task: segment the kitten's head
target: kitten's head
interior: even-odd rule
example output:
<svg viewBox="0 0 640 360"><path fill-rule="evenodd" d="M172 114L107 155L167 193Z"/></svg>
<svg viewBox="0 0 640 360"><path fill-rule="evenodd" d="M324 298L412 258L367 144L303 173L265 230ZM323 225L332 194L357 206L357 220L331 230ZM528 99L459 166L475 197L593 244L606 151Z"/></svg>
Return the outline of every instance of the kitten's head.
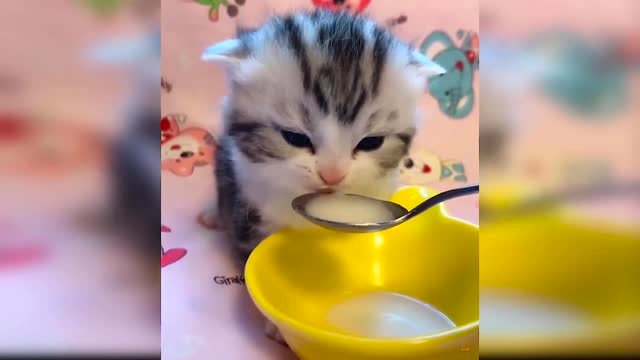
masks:
<svg viewBox="0 0 640 360"><path fill-rule="evenodd" d="M238 37L215 45L205 50L202 59L224 64L230 81L231 92L225 103L225 129L236 145L244 165L261 172L265 180L280 183L297 193L309 192L327 187L376 197L383 183L395 178L400 160L406 155L417 126L417 102L430 76L443 73L443 69L366 18L345 13L318 10L274 18L256 30L239 32Z"/></svg>

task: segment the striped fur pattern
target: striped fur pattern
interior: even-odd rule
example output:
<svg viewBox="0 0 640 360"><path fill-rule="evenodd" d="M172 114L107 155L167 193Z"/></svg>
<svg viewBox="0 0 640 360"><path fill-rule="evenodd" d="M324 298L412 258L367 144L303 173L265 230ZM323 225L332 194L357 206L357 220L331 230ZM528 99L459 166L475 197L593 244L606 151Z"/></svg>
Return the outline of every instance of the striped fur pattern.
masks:
<svg viewBox="0 0 640 360"><path fill-rule="evenodd" d="M208 48L202 58L224 64L228 74L230 93L224 102L224 132L219 142L216 176L219 200L218 209L221 220L230 226L230 234L243 260L265 236L284 227L304 227L310 225L291 209L291 200L300 195L325 188L319 173L325 169L333 169L345 174L344 180L333 189L387 200L395 188L399 162L407 153L417 128L417 102L426 84L427 76L416 59L413 49L367 18L346 13L318 10L314 12L300 12L273 18L258 29L239 31L238 38Z"/></svg>

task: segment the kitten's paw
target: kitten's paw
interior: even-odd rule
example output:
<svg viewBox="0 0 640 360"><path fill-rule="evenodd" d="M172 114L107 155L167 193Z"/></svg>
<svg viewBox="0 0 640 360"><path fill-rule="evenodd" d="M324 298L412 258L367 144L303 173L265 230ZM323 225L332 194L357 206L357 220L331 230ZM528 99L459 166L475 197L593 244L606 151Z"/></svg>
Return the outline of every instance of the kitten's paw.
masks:
<svg viewBox="0 0 640 360"><path fill-rule="evenodd" d="M286 347L288 347L288 345L278 329L272 322L268 321L266 321L264 331L265 335L270 339Z"/></svg>
<svg viewBox="0 0 640 360"><path fill-rule="evenodd" d="M222 225L219 220L217 216L215 211L211 210L206 210L199 214L197 219L200 224L206 228L214 230L218 230L222 229Z"/></svg>

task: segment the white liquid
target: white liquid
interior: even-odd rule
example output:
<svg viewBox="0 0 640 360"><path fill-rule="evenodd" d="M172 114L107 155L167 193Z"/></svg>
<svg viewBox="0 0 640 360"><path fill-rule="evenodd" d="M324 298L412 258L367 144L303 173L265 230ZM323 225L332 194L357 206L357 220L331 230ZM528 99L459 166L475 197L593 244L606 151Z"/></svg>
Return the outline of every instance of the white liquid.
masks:
<svg viewBox="0 0 640 360"><path fill-rule="evenodd" d="M430 305L407 296L389 292L371 292L351 298L332 307L327 314L327 321L340 330L352 335L371 338L397 338L423 336L440 333L454 328L456 325L442 313Z"/></svg>
<svg viewBox="0 0 640 360"><path fill-rule="evenodd" d="M531 336L551 336L586 331L590 326L589 316L571 305L514 293L502 293L482 291L480 301L480 324L483 335L496 336L508 335Z"/></svg>
<svg viewBox="0 0 640 360"><path fill-rule="evenodd" d="M335 193L317 197L309 202L306 206L307 213L317 218L342 223L360 224L371 223L380 223L394 220L393 214L382 204L378 202L355 196L351 196Z"/></svg>

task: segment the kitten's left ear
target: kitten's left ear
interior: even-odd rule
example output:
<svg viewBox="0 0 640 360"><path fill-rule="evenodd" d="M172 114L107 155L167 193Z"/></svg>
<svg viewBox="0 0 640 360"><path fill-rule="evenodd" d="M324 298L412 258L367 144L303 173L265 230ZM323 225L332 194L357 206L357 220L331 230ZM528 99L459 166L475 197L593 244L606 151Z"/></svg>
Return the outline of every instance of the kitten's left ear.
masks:
<svg viewBox="0 0 640 360"><path fill-rule="evenodd" d="M236 39L229 39L213 45L205 49L201 57L203 61L219 63L226 65L235 65L247 58L249 54L247 50L240 40Z"/></svg>
<svg viewBox="0 0 640 360"><path fill-rule="evenodd" d="M446 70L441 66L426 57L426 56L415 50L413 50L411 54L411 59L409 65L414 68L415 68L419 76L423 76L428 79L430 77L446 73Z"/></svg>

